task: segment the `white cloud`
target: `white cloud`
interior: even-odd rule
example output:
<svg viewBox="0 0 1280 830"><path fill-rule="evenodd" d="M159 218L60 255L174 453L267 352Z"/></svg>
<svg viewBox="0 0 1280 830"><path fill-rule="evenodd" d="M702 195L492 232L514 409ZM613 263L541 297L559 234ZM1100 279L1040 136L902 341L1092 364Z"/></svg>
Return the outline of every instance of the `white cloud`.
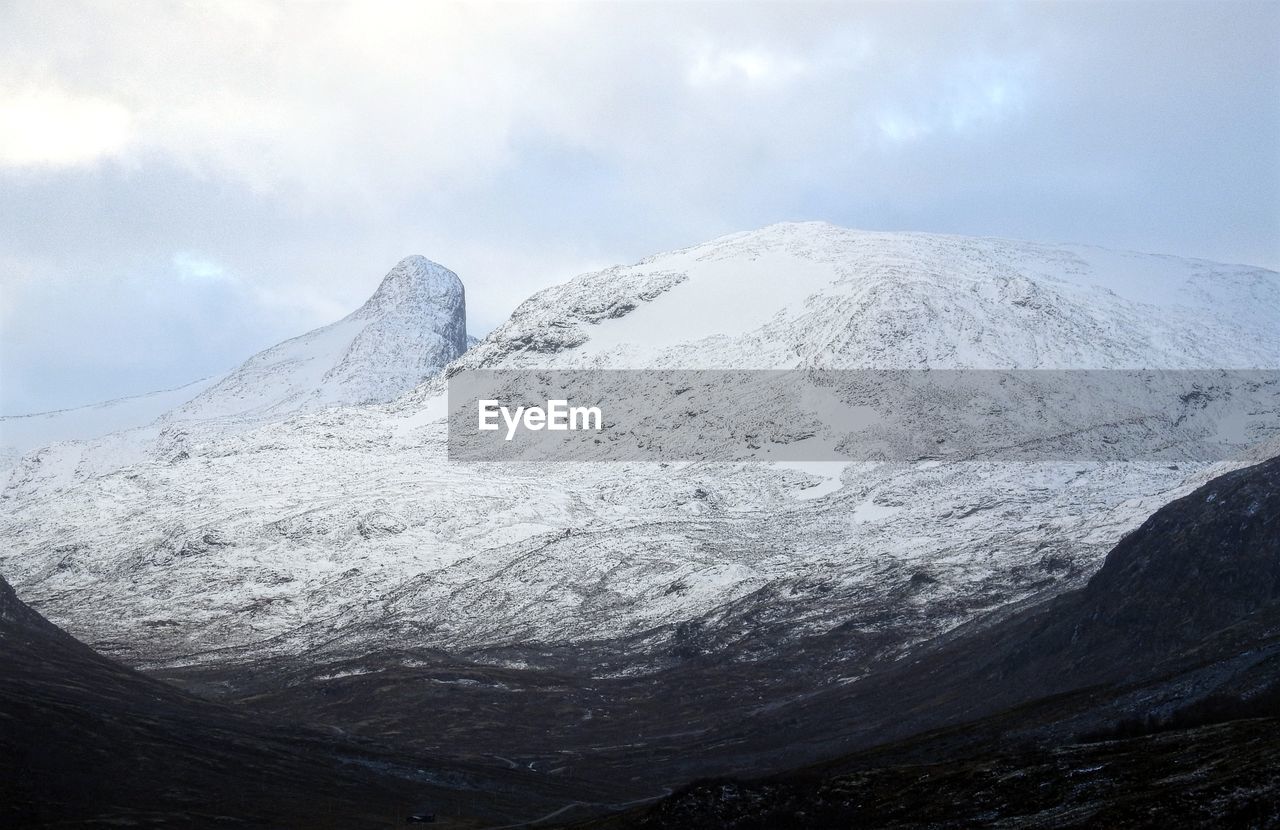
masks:
<svg viewBox="0 0 1280 830"><path fill-rule="evenodd" d="M125 149L169 158L207 176L229 176L259 191L293 192L310 199L361 195L374 199L382 188L439 184L502 164L511 128L549 91L545 83L534 90L522 81L519 61L538 49L557 19L541 7L406 3L140 3L128 5L69 2L18 4L0 16L0 86L20 82L23 91L0 99L5 126L0 164L77 164L119 154Z"/></svg>
<svg viewBox="0 0 1280 830"><path fill-rule="evenodd" d="M212 260L190 252L179 252L174 255L172 262L175 270L180 280L215 281L236 282L235 276L227 271L225 267Z"/></svg>
<svg viewBox="0 0 1280 830"><path fill-rule="evenodd" d="M128 146L133 134L131 113L123 106L107 98L70 95L55 86L10 91L0 88L0 165L16 167L44 166L53 167L83 165L120 154Z"/></svg>
<svg viewBox="0 0 1280 830"><path fill-rule="evenodd" d="M230 179L257 192L287 196L302 204L356 204L374 211L429 190L460 195L501 178L521 163L520 148L530 140L579 148L611 161L643 193L657 176L718 188L707 176L727 174L766 150L771 156L825 158L835 145L855 154L874 147L853 125L879 122L881 134L900 141L950 129L976 129L995 122L1009 78L994 78L969 40L944 37L953 20L889 13L877 6L813 5L796 15L780 4L691 6L624 4L362 2L358 3L216 2L28 4L0 17L0 84L22 80L45 104L13 156L42 151L74 163L130 152L130 159L164 158L206 177ZM978 37L1000 16L974 13L965 22ZM1027 48L1017 35L996 48L1001 53ZM98 121L93 129L62 128L77 119ZM52 132L66 143L61 147L43 138ZM928 49L902 49L911 38ZM1019 94L1033 95L1023 77ZM999 69L1005 54L989 59Z"/></svg>
<svg viewBox="0 0 1280 830"><path fill-rule="evenodd" d="M760 49L746 49L738 50L707 47L696 58L688 73L689 83L695 87L716 86L734 82L762 86L776 86L784 84L804 73L807 66L805 61L792 57L785 57Z"/></svg>

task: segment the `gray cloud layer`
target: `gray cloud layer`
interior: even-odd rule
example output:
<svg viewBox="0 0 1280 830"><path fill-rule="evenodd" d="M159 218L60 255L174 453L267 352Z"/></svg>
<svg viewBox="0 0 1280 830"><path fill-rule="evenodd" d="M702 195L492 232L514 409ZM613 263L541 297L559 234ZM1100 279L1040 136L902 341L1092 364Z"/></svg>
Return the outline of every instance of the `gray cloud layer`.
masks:
<svg viewBox="0 0 1280 830"><path fill-rule="evenodd" d="M0 410L9 413L63 406L169 386L227 368L256 349L356 308L401 255L420 252L458 271L467 284L472 330L487 330L534 289L589 269L783 219L822 219L849 226L1077 241L1280 267L1280 6L1273 3L696 4L52 3L36 1L0 4L0 273L3 379Z"/></svg>

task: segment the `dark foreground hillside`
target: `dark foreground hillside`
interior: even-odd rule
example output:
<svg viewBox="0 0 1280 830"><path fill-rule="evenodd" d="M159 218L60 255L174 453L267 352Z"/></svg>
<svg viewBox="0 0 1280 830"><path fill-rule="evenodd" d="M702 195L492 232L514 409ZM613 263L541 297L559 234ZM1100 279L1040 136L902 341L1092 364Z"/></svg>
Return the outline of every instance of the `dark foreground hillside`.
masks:
<svg viewBox="0 0 1280 830"><path fill-rule="evenodd" d="M744 780L716 779L693 784L656 804L590 823L594 827L1139 827L1280 827L1280 458L1223 476L1162 509L1117 546L1088 586L951 640L906 664L784 713L775 735L792 728L798 740L875 744L874 735L892 736L874 746L790 774ZM824 707L830 713L825 736L812 729Z"/></svg>
<svg viewBox="0 0 1280 830"><path fill-rule="evenodd" d="M652 808L590 823L596 828L733 828L739 830L798 828L1015 827L1019 828L1280 827L1280 719L1248 719L1145 737L978 757L931 765L888 766L824 777L815 773L753 781L704 781L681 791Z"/></svg>
<svg viewBox="0 0 1280 830"><path fill-rule="evenodd" d="M69 826L162 827L283 827L348 828L398 826L411 814L432 812L441 826L486 826L553 809L565 796L541 797L531 776L432 764L430 759L393 754L371 745L261 722L220 704L203 700L110 661L58 629L16 598L9 585L0 579L0 827Z"/></svg>

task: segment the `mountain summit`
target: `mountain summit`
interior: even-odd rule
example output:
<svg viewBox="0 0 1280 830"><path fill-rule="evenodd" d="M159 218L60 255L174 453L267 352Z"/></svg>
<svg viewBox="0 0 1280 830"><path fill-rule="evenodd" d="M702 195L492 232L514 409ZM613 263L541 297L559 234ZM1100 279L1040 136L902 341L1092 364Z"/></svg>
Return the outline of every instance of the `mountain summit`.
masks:
<svg viewBox="0 0 1280 830"><path fill-rule="evenodd" d="M465 291L456 273L419 255L403 258L385 277L377 290L363 306L338 322L312 331L261 352L173 413L177 420L202 420L232 416L255 418L341 405L387 402L430 377L466 350Z"/></svg>
<svg viewBox="0 0 1280 830"><path fill-rule="evenodd" d="M467 349L464 285L453 271L420 255L407 256L388 272L373 295L358 309L337 322L309 332L258 353L227 374L199 380L181 387L67 410L0 418L0 471L17 463L25 453L61 441L88 441L112 434L125 434L154 423L162 427L217 421L257 423L277 417L339 405L387 402L422 383Z"/></svg>
<svg viewBox="0 0 1280 830"><path fill-rule="evenodd" d="M464 292L462 283L455 273L441 265L417 254L404 257L386 275L373 295L355 314L367 316L414 308L462 306Z"/></svg>

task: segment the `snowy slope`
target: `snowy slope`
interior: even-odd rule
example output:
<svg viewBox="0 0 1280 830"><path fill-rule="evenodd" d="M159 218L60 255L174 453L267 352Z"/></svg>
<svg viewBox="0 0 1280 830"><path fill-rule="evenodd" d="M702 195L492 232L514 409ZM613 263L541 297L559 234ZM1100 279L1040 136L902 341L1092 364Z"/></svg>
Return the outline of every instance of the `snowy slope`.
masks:
<svg viewBox="0 0 1280 830"><path fill-rule="evenodd" d="M61 441L83 441L148 424L161 415L185 403L218 381L221 377L215 376L172 389L118 399L88 406L19 416L0 417L0 472L4 471L29 451Z"/></svg>
<svg viewBox="0 0 1280 830"><path fill-rule="evenodd" d="M160 441L125 470L96 464L111 439L49 452L15 476L0 501L0 529L11 542L0 554L0 570L58 624L134 659L179 662L279 652L360 654L380 642L464 650L531 643L594 643L627 636L626 660L662 662L673 638L696 629L705 643L725 642L767 627L782 632L775 642L841 625L864 625L887 648L902 648L998 606L1079 584L1116 540L1157 507L1222 470L1223 464L918 462L805 468L695 464L459 465L445 460L442 384L438 378L386 405L334 407L231 432L208 428L183 437L181 452ZM1280 274L1260 269L1070 247L910 234L871 234L806 224L775 226L572 280L531 297L498 329L449 367L598 366L867 367L1280 367ZM257 402L248 372L236 392L207 400Z"/></svg>
<svg viewBox="0 0 1280 830"><path fill-rule="evenodd" d="M461 363L469 367L555 366L701 368L1109 368L1272 368L1280 351L1280 277L1264 269L1092 248L933 235L857 232L818 222L771 226L579 278L535 295Z"/></svg>

